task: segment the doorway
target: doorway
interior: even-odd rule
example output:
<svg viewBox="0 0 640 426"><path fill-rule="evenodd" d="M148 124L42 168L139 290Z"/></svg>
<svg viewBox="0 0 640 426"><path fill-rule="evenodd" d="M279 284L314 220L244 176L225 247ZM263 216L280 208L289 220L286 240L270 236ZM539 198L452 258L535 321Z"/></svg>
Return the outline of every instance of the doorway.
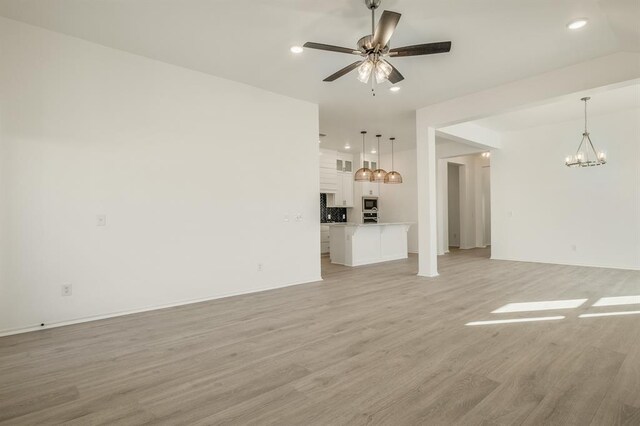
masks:
<svg viewBox="0 0 640 426"><path fill-rule="evenodd" d="M491 244L491 201L490 168L489 164L482 167L481 172L482 197L481 195L482 204L481 211L482 211L483 233L483 245L488 248Z"/></svg>
<svg viewBox="0 0 640 426"><path fill-rule="evenodd" d="M460 165L452 163L447 163L447 172L448 192L447 194L448 206L447 210L448 214L447 220L448 224L448 246L451 248L459 248L461 244L461 235L460 192Z"/></svg>

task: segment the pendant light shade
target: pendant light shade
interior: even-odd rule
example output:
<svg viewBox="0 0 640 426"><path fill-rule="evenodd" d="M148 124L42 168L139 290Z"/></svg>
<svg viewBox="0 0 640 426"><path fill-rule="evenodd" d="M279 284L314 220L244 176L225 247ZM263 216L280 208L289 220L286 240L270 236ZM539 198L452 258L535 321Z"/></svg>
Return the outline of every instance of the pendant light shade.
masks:
<svg viewBox="0 0 640 426"><path fill-rule="evenodd" d="M378 144L377 148L378 160L378 168L373 171L373 181L380 183L384 182L387 172L383 169L380 166L380 137L383 136L379 134L375 136L378 139L377 144Z"/></svg>
<svg viewBox="0 0 640 426"><path fill-rule="evenodd" d="M590 138L590 135L587 129L587 102L591 97L585 97L580 100L584 102L584 110L585 124L584 131L582 135L582 139L575 154L565 157L565 163L567 167L587 167L598 166L606 164L606 155L604 152L596 150Z"/></svg>
<svg viewBox="0 0 640 426"><path fill-rule="evenodd" d="M365 166L364 162L365 162L364 158L365 152L365 139L366 131L361 131L362 136L363 140L362 145L363 167L357 170L354 176L354 180L360 182L368 182L373 180L373 171L369 168Z"/></svg>
<svg viewBox="0 0 640 426"><path fill-rule="evenodd" d="M390 137L392 152L392 171L389 172L385 175L384 179L384 183L387 184L401 184L403 181L401 174L396 171L393 170L394 166L394 149L393 147L395 139L393 136L391 139Z"/></svg>

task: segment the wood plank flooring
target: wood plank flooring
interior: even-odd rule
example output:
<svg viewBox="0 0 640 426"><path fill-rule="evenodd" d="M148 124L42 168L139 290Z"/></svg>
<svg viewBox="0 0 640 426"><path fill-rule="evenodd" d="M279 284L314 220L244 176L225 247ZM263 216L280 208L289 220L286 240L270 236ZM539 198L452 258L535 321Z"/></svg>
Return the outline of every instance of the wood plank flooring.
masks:
<svg viewBox="0 0 640 426"><path fill-rule="evenodd" d="M417 258L357 268L332 265L323 257L323 282L304 285L8 337L0 338L0 424L96 424L300 425L640 425L640 315L582 318L578 314L640 309L638 305L593 308L599 297L640 295L640 272L489 260L487 249L456 251L440 258L440 276L434 279L416 277ZM506 303L585 298L589 300L579 308L551 311L490 314ZM470 321L564 315L564 320L465 327Z"/></svg>

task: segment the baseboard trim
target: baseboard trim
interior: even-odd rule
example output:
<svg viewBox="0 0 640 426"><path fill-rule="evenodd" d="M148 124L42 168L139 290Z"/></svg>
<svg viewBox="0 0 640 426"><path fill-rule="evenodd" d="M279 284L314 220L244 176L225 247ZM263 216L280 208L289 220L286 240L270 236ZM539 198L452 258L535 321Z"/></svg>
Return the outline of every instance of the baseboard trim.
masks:
<svg viewBox="0 0 640 426"><path fill-rule="evenodd" d="M43 326L37 325L14 329L0 330L0 337L26 333L36 331L101 320L134 314L164 309L199 303L243 295L257 293L289 287L294 286L314 283L323 281L321 277L317 277L309 280L304 280L268 287L224 294L220 295L165 304L145 307L131 310L114 312L87 317L78 318L46 324Z"/></svg>
<svg viewBox="0 0 640 426"><path fill-rule="evenodd" d="M500 257L494 257L493 255L489 258L492 260L498 260L520 262L555 265L568 266L588 267L604 269L628 270L631 271L640 271L640 267L624 267L620 266L600 265L581 263L567 263L550 261L542 260L535 260L514 258Z"/></svg>

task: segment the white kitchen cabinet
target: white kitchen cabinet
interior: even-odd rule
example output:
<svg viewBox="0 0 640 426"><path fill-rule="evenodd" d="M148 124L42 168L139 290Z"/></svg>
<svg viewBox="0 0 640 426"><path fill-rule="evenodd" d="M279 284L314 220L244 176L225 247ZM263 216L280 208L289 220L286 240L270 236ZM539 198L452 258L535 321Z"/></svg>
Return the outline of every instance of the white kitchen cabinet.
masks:
<svg viewBox="0 0 640 426"><path fill-rule="evenodd" d="M321 243L321 254L329 254L330 252L330 245L327 241L326 243Z"/></svg>
<svg viewBox="0 0 640 426"><path fill-rule="evenodd" d="M328 207L340 207L351 208L354 204L354 180L353 173L347 172L337 172L337 188L335 194L328 194Z"/></svg>
<svg viewBox="0 0 640 426"><path fill-rule="evenodd" d="M344 204L342 204L346 207L353 207L354 203L354 177L353 173L347 172L342 172L341 181L342 179L342 189Z"/></svg>
<svg viewBox="0 0 640 426"><path fill-rule="evenodd" d="M373 196L378 197L379 195L379 185L381 185L377 182L364 182L359 185L363 185L361 187L361 192L362 196Z"/></svg>
<svg viewBox="0 0 640 426"><path fill-rule="evenodd" d="M334 194L337 190L338 180L336 166L337 152L332 150L320 149L320 159L319 163L320 167L320 193Z"/></svg>
<svg viewBox="0 0 640 426"><path fill-rule="evenodd" d="M330 252L330 229L328 225L321 225L321 236L320 240L321 248L321 254L325 254Z"/></svg>
<svg viewBox="0 0 640 426"><path fill-rule="evenodd" d="M343 158L338 157L336 160L336 170L339 172L352 172L353 170L353 161L349 159L342 157Z"/></svg>

